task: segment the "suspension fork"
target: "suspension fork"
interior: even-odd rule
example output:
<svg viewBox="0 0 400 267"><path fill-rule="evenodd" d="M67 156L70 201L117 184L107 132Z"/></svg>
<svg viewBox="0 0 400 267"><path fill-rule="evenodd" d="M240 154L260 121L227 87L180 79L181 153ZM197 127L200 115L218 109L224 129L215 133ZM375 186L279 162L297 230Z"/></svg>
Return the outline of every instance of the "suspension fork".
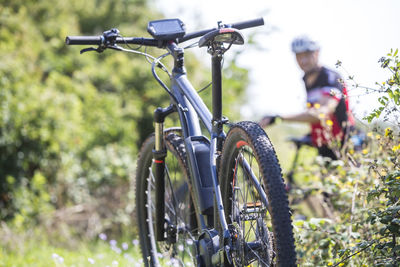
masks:
<svg viewBox="0 0 400 267"><path fill-rule="evenodd" d="M155 145L153 151L154 178L155 180L155 236L157 241L165 241L165 234L164 236L165 229L165 159L167 155L167 152L164 140L164 122L166 117L170 114L177 110L171 105L166 108L158 108L154 111L155 131Z"/></svg>

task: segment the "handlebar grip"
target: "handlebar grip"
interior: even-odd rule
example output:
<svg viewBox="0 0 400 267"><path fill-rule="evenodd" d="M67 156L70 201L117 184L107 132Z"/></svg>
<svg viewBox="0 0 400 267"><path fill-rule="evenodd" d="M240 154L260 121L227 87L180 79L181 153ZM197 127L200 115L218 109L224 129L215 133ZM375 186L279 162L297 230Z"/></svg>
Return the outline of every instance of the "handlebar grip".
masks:
<svg viewBox="0 0 400 267"><path fill-rule="evenodd" d="M263 18L259 18L257 19L256 19L245 21L240 22L231 24L230 26L233 28L240 29L238 30L243 29L253 27L261 26L264 25L264 20Z"/></svg>
<svg viewBox="0 0 400 267"><path fill-rule="evenodd" d="M67 36L65 41L67 45L101 45L103 36Z"/></svg>

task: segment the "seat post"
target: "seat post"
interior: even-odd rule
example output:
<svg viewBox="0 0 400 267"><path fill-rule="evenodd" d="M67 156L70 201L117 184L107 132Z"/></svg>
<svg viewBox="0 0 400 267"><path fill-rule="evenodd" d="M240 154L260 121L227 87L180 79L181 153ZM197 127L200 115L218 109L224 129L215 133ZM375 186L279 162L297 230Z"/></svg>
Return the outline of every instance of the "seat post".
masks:
<svg viewBox="0 0 400 267"><path fill-rule="evenodd" d="M212 121L212 132L218 137L220 136L223 130L222 115L222 77L221 62L224 55L217 50L212 54L212 116L213 114ZM222 142L217 142L217 151L222 151Z"/></svg>
<svg viewBox="0 0 400 267"><path fill-rule="evenodd" d="M216 121L220 121L222 118L222 79L221 66L222 56L217 54L212 56L212 108L213 120Z"/></svg>

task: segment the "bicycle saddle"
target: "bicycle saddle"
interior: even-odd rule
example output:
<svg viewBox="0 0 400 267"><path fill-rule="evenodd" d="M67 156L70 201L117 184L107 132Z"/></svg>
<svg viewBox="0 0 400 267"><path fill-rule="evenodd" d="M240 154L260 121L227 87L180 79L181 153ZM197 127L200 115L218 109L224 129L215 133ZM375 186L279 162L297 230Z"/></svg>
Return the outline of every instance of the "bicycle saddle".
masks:
<svg viewBox="0 0 400 267"><path fill-rule="evenodd" d="M230 43L239 45L243 45L244 43L244 38L240 31L236 29L232 28L220 28L222 29L217 29L204 35L199 41L199 47L202 47L207 46L214 42Z"/></svg>

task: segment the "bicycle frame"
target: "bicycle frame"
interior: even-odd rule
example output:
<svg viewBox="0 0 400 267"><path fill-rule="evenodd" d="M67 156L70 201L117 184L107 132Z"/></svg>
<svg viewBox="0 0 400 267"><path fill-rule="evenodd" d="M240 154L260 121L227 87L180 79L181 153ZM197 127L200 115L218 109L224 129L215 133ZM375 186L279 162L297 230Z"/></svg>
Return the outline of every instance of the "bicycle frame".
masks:
<svg viewBox="0 0 400 267"><path fill-rule="evenodd" d="M213 113L211 113L189 81L187 77L183 62L183 50L174 43L169 43L167 47L168 51L174 56L175 62L171 80L171 91L179 103L172 103L178 113L188 156L187 160L191 175L189 183L193 186L193 200L195 205L198 223L201 229L208 229L214 225L212 220L214 204L214 195L220 224L222 228L224 238L229 238L229 233L228 226L225 217L223 203L217 175L217 158L221 151L223 142L225 135L223 131L222 104L222 89L221 66L222 54L216 53L212 55L212 107ZM201 120L211 137L209 148L208 163L208 168L199 169L197 162L198 158L194 150L194 141L204 141L206 138L202 135L199 118ZM161 154L164 149L162 146L163 119L171 113L171 108L159 109L157 113L165 114L161 116L158 114L155 116L156 122L156 146L155 151ZM212 190L204 188L204 184L212 180ZM160 201L156 201L156 206L162 206L163 196L160 196ZM163 232L156 234L158 240L162 240ZM162 164L162 160L158 158L156 162ZM160 188L161 192L156 193L163 195L163 189ZM161 212L157 211L157 214L163 215L161 207ZM161 171L156 175L164 176ZM164 187L164 183L160 182L160 187ZM157 224L162 228L164 224Z"/></svg>
<svg viewBox="0 0 400 267"><path fill-rule="evenodd" d="M220 21L217 28L190 33L171 41L136 37L126 38L121 37L117 28L104 32L102 36L68 36L65 41L69 45L99 45L98 48L88 48L81 50L81 53L92 51L102 52L107 48L123 51L134 52L120 47L115 44L134 44L162 48L166 48L169 53L157 58L151 57L154 61L152 67L153 74L162 87L171 95L171 105L166 108L157 108L154 113L155 129L155 144L153 152L153 158L155 186L155 236L157 241L165 240L165 177L165 161L167 151L164 142L164 119L173 112L178 112L187 156L187 163L190 174L188 182L196 212L200 238L212 242L213 252L209 251L207 243L203 248L211 259L213 266L222 263L225 255L229 258L229 251L231 247L231 237L225 214L217 172L218 162L226 135L223 130L223 125L229 121L222 117L222 85L221 64L224 54L233 43L234 38L226 49L220 41L206 43L212 39L205 38L206 42L202 46L208 45L208 51L211 55L212 61L212 114L208 109L188 79L186 73L184 61L184 50L176 44L198 37L202 37L209 33L218 30L218 34L236 32L225 28L234 28L238 30L263 25L265 21L261 18L253 20L224 25ZM170 89L158 78L155 72L155 67L160 65L164 66L158 61L170 53L174 59L174 66L172 72ZM261 189L261 185L249 167L245 159L241 158L239 162L244 168L248 177L257 189ZM210 141L201 133L200 120L211 137ZM213 240L219 234L213 229L217 224L221 230L220 236L223 240ZM265 195L261 194L263 201L268 209L268 202ZM243 36L241 41L235 44L243 44ZM149 56L144 53L136 53Z"/></svg>

